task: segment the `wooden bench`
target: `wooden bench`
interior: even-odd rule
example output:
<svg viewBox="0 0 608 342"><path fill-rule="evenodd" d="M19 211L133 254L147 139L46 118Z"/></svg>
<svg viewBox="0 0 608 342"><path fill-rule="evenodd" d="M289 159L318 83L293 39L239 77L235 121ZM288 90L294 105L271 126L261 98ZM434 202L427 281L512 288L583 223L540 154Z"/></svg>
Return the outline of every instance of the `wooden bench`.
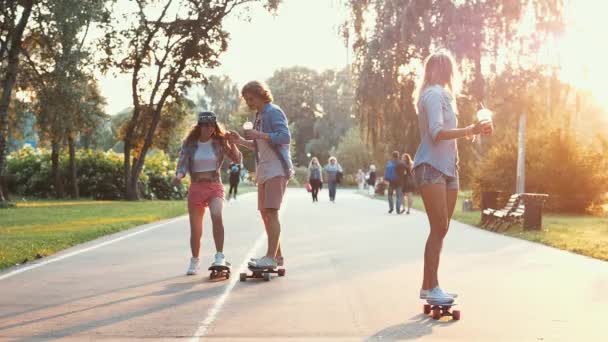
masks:
<svg viewBox="0 0 608 342"><path fill-rule="evenodd" d="M520 194L512 194L504 208L500 209L495 209L487 208L482 210L482 219L481 226L485 228L492 228L493 231L494 226L510 213L516 210L521 201Z"/></svg>
<svg viewBox="0 0 608 342"><path fill-rule="evenodd" d="M523 219L525 211L525 205L524 201L520 199L518 203L514 209L509 212L505 213L502 212L494 214L495 218L491 230L494 231L500 231L504 227L506 227L504 231L508 230L511 226L517 223L523 223Z"/></svg>

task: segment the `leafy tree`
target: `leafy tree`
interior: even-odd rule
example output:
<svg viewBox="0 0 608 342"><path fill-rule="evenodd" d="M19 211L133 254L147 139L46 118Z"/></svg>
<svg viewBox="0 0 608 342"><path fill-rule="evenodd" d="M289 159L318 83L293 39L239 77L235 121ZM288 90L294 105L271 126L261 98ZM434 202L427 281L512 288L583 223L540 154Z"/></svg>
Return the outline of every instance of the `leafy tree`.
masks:
<svg viewBox="0 0 608 342"><path fill-rule="evenodd" d="M137 181L144 165L146 154L151 147L158 127L162 120L165 105L173 99L177 99L196 82L205 82L204 69L216 67L219 63L218 58L227 48L229 35L223 28L224 20L234 9L242 5L257 3L264 3L268 9L277 9L279 0L219 0L209 1L187 0L171 0L163 2L140 0L135 0L135 11L117 18L117 23L127 21L128 25L124 30L108 32L102 48L109 54L104 67L117 66L120 72L132 74L132 89L133 113L124 130L124 159L126 198L133 201L138 198Z"/></svg>
<svg viewBox="0 0 608 342"><path fill-rule="evenodd" d="M0 80L2 88L2 93L0 96L0 200L1 204L6 203L4 182L3 178L5 166L8 136L8 112L12 97L12 93L17 77L22 48L23 34L31 15L34 4L34 0L24 0L22 1L4 1L0 2L0 75L3 75Z"/></svg>
<svg viewBox="0 0 608 342"><path fill-rule="evenodd" d="M218 121L225 123L229 123L231 114L238 111L240 102L240 92L238 86L227 76L216 76L214 75L209 77L207 84L204 88L204 92L198 96L198 106L203 110L209 110L215 112L218 116Z"/></svg>
<svg viewBox="0 0 608 342"><path fill-rule="evenodd" d="M336 156L344 170L345 174L356 174L357 170L360 169L366 170L372 160L372 151L370 151L369 147L362 138L360 128L355 126L356 127L351 128L341 140L334 154Z"/></svg>
<svg viewBox="0 0 608 342"><path fill-rule="evenodd" d="M463 67L461 71L468 84L463 94L477 105L486 98L485 81L481 71L485 65L496 71L500 63L499 52L507 50L512 55L531 55L538 50L539 44L548 34L560 31L563 25L561 0L490 0L486 1L466 0L457 2L445 0L387 0L383 1L349 0L349 6L352 11L351 25L355 35L355 62L357 115L367 130L367 139L375 146L380 143L405 144L406 150L412 152L418 143L417 120L412 101L416 78L420 75L420 63L433 49L446 48L452 52ZM536 21L537 31L526 34L516 31L527 12L532 14ZM365 20L369 17L374 18L373 25L366 25ZM462 118L465 124L468 118Z"/></svg>
<svg viewBox="0 0 608 342"><path fill-rule="evenodd" d="M52 175L57 197L63 197L63 183L59 170L59 156L63 145L67 143L69 147L71 184L73 197L79 196L75 158L75 142L80 132L92 130L100 120L104 120L105 114L101 109L105 101L99 93L93 77L88 74L85 66L92 62L90 47L85 44L91 24L97 22L102 23L107 19L108 11L103 0L65 0L58 2L45 2L37 6L32 26L25 41L27 48L26 55L29 67L25 84L29 90L35 93L37 121L44 139L50 142L52 151Z"/></svg>
<svg viewBox="0 0 608 342"><path fill-rule="evenodd" d="M314 70L297 66L276 71L272 77L268 80L268 84L273 94L275 103L282 107L294 128L292 134L294 141L294 158L297 165L307 165L309 160L308 153L324 159L329 156L330 150L335 147L351 125L351 118L353 103L353 89L349 72L345 70L337 72L332 70L328 70L319 74Z"/></svg>

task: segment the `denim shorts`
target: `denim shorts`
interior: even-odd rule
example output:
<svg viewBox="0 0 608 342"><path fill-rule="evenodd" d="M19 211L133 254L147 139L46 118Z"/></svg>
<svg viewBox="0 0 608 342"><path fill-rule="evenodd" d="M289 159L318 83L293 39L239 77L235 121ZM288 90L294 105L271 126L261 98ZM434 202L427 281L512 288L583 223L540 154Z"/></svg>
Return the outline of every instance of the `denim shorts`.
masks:
<svg viewBox="0 0 608 342"><path fill-rule="evenodd" d="M455 177L447 176L435 168L428 164L424 163L417 166L414 170L414 178L418 187L421 187L428 184L445 184L448 190L459 190L458 170Z"/></svg>

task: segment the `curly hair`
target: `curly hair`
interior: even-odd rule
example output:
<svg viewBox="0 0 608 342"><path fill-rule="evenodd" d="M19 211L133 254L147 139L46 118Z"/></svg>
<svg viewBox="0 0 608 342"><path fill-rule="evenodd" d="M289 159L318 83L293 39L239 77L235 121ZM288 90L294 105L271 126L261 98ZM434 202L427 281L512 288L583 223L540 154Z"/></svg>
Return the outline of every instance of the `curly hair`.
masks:
<svg viewBox="0 0 608 342"><path fill-rule="evenodd" d="M243 96L247 93L263 99L263 101L267 103L272 103L273 99L272 95L268 87L261 82L257 81L250 81L242 88L241 95Z"/></svg>

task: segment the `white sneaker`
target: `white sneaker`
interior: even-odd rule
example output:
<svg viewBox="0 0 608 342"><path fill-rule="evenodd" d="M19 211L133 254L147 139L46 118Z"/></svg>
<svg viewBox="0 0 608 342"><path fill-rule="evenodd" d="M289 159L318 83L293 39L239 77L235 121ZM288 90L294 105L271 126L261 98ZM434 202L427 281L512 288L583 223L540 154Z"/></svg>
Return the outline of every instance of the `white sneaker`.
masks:
<svg viewBox="0 0 608 342"><path fill-rule="evenodd" d="M420 299L426 299L428 298L431 291L432 290L427 290L421 289L420 292ZM446 292L447 295L453 298L457 298L458 296L458 294L452 293L448 293Z"/></svg>
<svg viewBox="0 0 608 342"><path fill-rule="evenodd" d="M212 266L225 266L227 265L224 254L221 252L217 252L215 255L215 260L212 264Z"/></svg>
<svg viewBox="0 0 608 342"><path fill-rule="evenodd" d="M200 262L199 258L192 257L190 261L190 265L187 271L187 275L195 275L198 273L200 266L199 267Z"/></svg>
<svg viewBox="0 0 608 342"><path fill-rule="evenodd" d="M266 256L263 257L254 261L249 261L249 265L256 268L275 268L278 266L276 261L273 258Z"/></svg>
<svg viewBox="0 0 608 342"><path fill-rule="evenodd" d="M278 256L277 258L276 256L277 266L284 266L284 257L282 256ZM250 258L250 261L254 262L262 258Z"/></svg>
<svg viewBox="0 0 608 342"><path fill-rule="evenodd" d="M436 288L431 289L426 299L427 301L431 301L440 304L450 304L454 302L454 298L445 293L442 289L438 287L434 287Z"/></svg>

